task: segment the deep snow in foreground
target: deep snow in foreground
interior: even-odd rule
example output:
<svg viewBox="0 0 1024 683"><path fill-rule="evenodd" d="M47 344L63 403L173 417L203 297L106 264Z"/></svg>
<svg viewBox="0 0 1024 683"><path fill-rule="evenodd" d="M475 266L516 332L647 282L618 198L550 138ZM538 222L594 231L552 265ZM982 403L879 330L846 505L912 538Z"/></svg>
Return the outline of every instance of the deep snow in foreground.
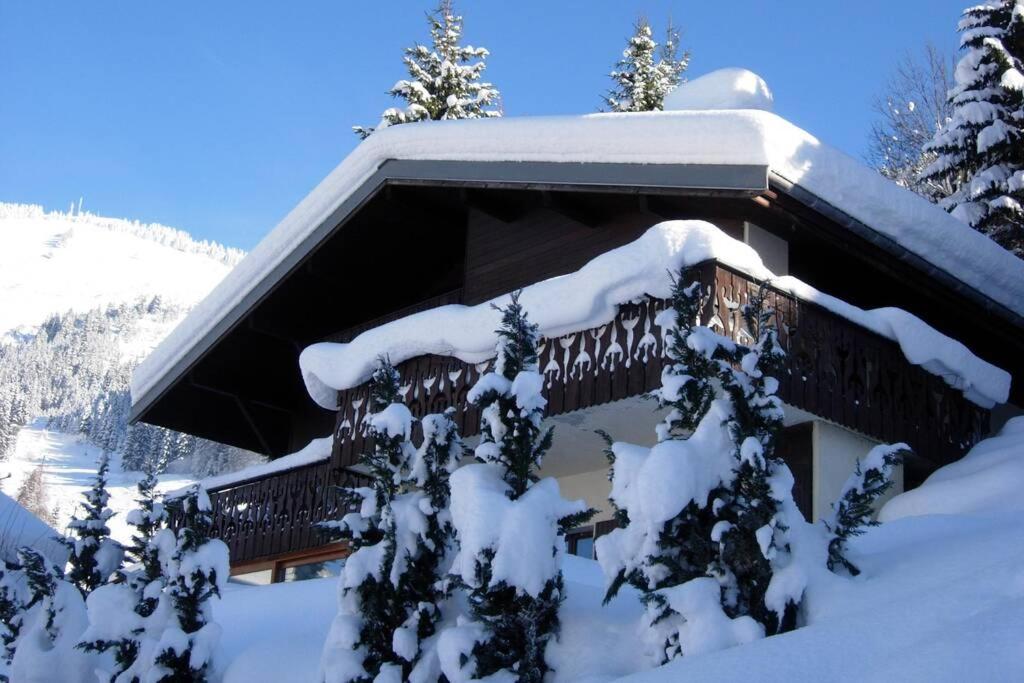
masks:
<svg viewBox="0 0 1024 683"><path fill-rule="evenodd" d="M1009 422L1000 435L979 444L963 460L935 473L922 487L891 499L881 515L889 521L851 542L851 558L864 572L854 580L822 572L810 582L804 605L805 625L797 631L714 653L686 658L651 669L636 629L642 612L634 591L624 592L608 606L601 606L605 582L596 562L566 556L564 569L568 597L562 611L562 639L548 652L556 681L663 683L685 680L832 681L1024 681L1024 545L1024 528L1019 519L1021 487L1024 483L1024 417ZM320 648L336 608L336 578L261 587L231 586L215 609L218 621L225 627L220 660L227 682L314 681Z"/></svg>

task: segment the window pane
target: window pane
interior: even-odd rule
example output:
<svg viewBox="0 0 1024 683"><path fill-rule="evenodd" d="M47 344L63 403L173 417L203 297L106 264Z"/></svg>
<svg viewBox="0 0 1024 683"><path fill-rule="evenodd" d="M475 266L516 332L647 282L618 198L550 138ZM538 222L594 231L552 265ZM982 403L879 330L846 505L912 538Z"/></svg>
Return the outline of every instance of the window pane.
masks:
<svg viewBox="0 0 1024 683"><path fill-rule="evenodd" d="M575 555L591 559L593 558L593 550L594 540L592 536L585 536L583 537L579 537L576 542Z"/></svg>
<svg viewBox="0 0 1024 683"><path fill-rule="evenodd" d="M283 581L298 581L310 579L332 577L339 576L344 565L344 559L330 559L332 560L317 561L295 566L288 567L284 568Z"/></svg>
<svg viewBox="0 0 1024 683"><path fill-rule="evenodd" d="M250 585L266 585L272 583L272 571L268 569L235 575L230 577L229 581L241 584Z"/></svg>

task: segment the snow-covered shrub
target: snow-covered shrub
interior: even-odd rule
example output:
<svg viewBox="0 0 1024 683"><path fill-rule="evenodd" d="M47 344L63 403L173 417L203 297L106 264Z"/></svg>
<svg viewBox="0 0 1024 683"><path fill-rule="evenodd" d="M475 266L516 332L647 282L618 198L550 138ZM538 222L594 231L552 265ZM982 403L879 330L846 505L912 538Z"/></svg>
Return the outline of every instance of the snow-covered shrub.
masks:
<svg viewBox="0 0 1024 683"><path fill-rule="evenodd" d="M993 0L966 8L959 25L963 55L954 72L955 85L949 94L953 112L951 119L939 128L926 150L938 156L923 172L923 177L954 188L953 194L941 198L940 205L955 216L987 235L1015 254L1024 258L1024 93L1024 13L1018 0Z"/></svg>
<svg viewBox="0 0 1024 683"><path fill-rule="evenodd" d="M92 671L92 658L74 647L86 626L86 613L82 597L75 585L66 580L60 568L49 563L40 553L26 547L19 550L18 557L25 578L28 601L24 604L19 620L20 631L14 645L14 654L10 668L10 680L27 683L42 683L53 681L76 683L96 680Z"/></svg>
<svg viewBox="0 0 1024 683"><path fill-rule="evenodd" d="M465 589L469 608L468 618L442 632L439 647L441 667L450 682L497 675L496 680L542 681L549 668L545 656L547 644L559 633L558 609L564 597L559 534L589 518L593 513L582 501L568 502L560 496L557 482L550 477L538 482L535 472L551 443L552 431L540 429L546 401L540 394L544 379L538 372L537 333L515 295L502 312L494 371L483 375L469 393L467 399L481 408L481 440L474 453L481 463L465 466L452 474L452 518L460 547L451 569L453 579Z"/></svg>
<svg viewBox="0 0 1024 683"><path fill-rule="evenodd" d="M70 550L68 579L76 584L84 597L108 580L122 565L124 554L123 546L111 538L107 520L115 513L106 506L110 497L106 487L109 464L109 454L105 452L100 456L97 471L91 488L83 492L84 501L81 506L85 513L82 517L74 516L67 526L72 536L64 540Z"/></svg>
<svg viewBox="0 0 1024 683"><path fill-rule="evenodd" d="M20 565L4 561L0 567L0 648L0 681L7 681L9 677L9 668L14 654L15 644L20 632L23 612L30 599L25 575Z"/></svg>
<svg viewBox="0 0 1024 683"><path fill-rule="evenodd" d="M160 602L151 618L155 621L166 619L159 627L159 637L153 649L153 666L147 675L154 680L171 680L202 681L208 678L215 648L220 637L220 626L213 621L211 598L219 596L229 575L228 549L222 540L211 538L212 523L211 504L206 491L198 485L193 485L182 495L165 502L178 518L180 525L176 534L169 529L159 531L152 542L160 548L166 587L160 597Z"/></svg>
<svg viewBox="0 0 1024 683"><path fill-rule="evenodd" d="M339 609L325 643L321 659L320 680L329 683L372 680L382 674L385 680L400 680L407 661L394 650L394 634L408 619L398 591L399 578L405 573L406 564L420 534L426 531L425 516L417 507L396 503L405 470L416 452L410 441L414 419L407 407L400 402L398 373L386 359L380 359L370 383L370 410L366 426L373 448L362 456L361 462L369 471L372 481L371 487L347 490L345 500L348 508L358 508L358 512L349 512L341 520L327 525L349 540L353 553L347 558L339 583ZM400 648L403 654L410 654L412 648Z"/></svg>
<svg viewBox="0 0 1024 683"><path fill-rule="evenodd" d="M785 532L790 522L801 522L791 495L792 476L787 467L773 456L776 433L782 422L782 404L775 395L778 383L772 376L781 355L769 310L764 307L764 289L751 299L743 314L753 345L740 345L697 323L702 300L700 288L684 270L674 282L670 305L656 320L666 331L668 359L656 397L671 412L656 428L659 441L652 449L616 442L608 447L613 465L611 499L624 526L597 540L596 555L609 581L608 600L627 582L639 590L644 604L648 641L656 662L741 643L791 626L803 589L798 569L791 565Z"/></svg>
<svg viewBox="0 0 1024 683"><path fill-rule="evenodd" d="M404 100L407 105L403 108L390 108L385 111L376 129L404 123L429 120L468 119L499 117L502 113L494 107L501 95L491 83L480 81L489 51L483 47L463 46L459 44L463 29L463 18L455 13L452 0L441 0L439 5L428 17L433 49L418 44L406 49L403 59L409 78L400 80L388 91L391 96ZM352 129L363 139L374 133L374 128L356 126Z"/></svg>
<svg viewBox="0 0 1024 683"><path fill-rule="evenodd" d="M609 74L616 85L603 98L610 112L636 112L661 110L666 95L679 85L691 57L687 51L680 54L680 33L669 23L666 32L666 38L659 51L657 42L653 39L651 27L646 19L639 19L635 25L633 33L614 70Z"/></svg>
<svg viewBox="0 0 1024 683"><path fill-rule="evenodd" d="M842 568L855 576L861 572L846 556L846 543L849 538L863 534L867 527L879 524L874 518L876 502L892 487L894 472L910 452L909 445L899 444L874 446L863 460L858 460L854 471L845 483L837 500L832 506L834 515L825 523L831 535L828 548L828 568L833 571Z"/></svg>

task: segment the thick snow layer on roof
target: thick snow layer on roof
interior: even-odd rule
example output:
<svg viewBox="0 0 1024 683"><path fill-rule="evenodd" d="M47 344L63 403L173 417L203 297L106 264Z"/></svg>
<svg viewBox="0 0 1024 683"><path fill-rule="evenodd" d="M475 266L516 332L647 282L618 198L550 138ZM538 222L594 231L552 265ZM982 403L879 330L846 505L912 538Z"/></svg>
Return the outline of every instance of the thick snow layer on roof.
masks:
<svg viewBox="0 0 1024 683"><path fill-rule="evenodd" d="M15 562L18 548L29 546L41 553L50 561L60 566L64 565L68 556L68 549L57 541L59 533L4 493L0 492L0 560Z"/></svg>
<svg viewBox="0 0 1024 683"><path fill-rule="evenodd" d="M597 256L578 271L534 284L522 290L521 301L543 336L553 337L606 324L614 318L619 305L647 295L667 299L671 289L670 273L712 258L742 271L759 280L771 279L775 287L818 305L898 343L909 361L938 376L984 407L1006 401L1010 384L1009 374L973 355L963 344L946 337L906 311L890 308L867 311L825 294L792 277L775 278L751 247L730 237L716 227L704 221L669 221L653 226L634 242ZM430 354L455 356L466 362L477 363L493 357L500 315L489 302L475 306L449 305L421 312L366 331L349 343L319 343L306 348L299 358L305 384L314 400L324 408L337 409L336 392L367 381L379 355L386 354L396 364L413 357Z"/></svg>
<svg viewBox="0 0 1024 683"><path fill-rule="evenodd" d="M279 472L325 460L331 455L332 443L331 436L311 440L307 445L297 452L260 464L247 467L237 471L206 478L199 482L204 489L208 490L220 488L236 483L259 477L263 477ZM165 497L172 498L176 497L187 491L190 487L184 487L167 493Z"/></svg>
<svg viewBox="0 0 1024 683"><path fill-rule="evenodd" d="M724 68L712 72L682 84L665 97L664 109L677 111L688 110L752 109L772 112L773 96L766 82L758 75L746 69L740 68Z"/></svg>
<svg viewBox="0 0 1024 683"><path fill-rule="evenodd" d="M1024 488L1024 417L1016 417L1007 422L998 435L980 442L961 459L934 472L921 486L894 497L884 506L879 515L880 521L887 522L906 517L923 515L986 514L994 512L1024 512L1024 498L1020 495Z"/></svg>
<svg viewBox="0 0 1024 683"><path fill-rule="evenodd" d="M190 313L136 370L131 391L136 401L148 391L233 308L362 184L388 159L496 161L598 162L669 164L767 165L772 173L805 189L1014 312L1024 315L1024 262L938 208L774 114L755 110L680 111L432 122L390 127L369 137L326 178Z"/></svg>

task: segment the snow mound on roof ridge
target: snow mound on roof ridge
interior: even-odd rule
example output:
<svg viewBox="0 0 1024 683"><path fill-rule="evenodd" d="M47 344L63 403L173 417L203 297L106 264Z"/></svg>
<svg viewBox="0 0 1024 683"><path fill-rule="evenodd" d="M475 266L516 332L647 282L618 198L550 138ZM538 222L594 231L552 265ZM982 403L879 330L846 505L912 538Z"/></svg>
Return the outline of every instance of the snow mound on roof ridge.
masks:
<svg viewBox="0 0 1024 683"><path fill-rule="evenodd" d="M880 510L879 521L888 522L907 517L927 515L952 515L1024 512L1024 498L1019 494L1024 488L1024 416L1010 419L996 436L980 441L961 459L943 467L931 474L921 486L894 497Z"/></svg>
<svg viewBox="0 0 1024 683"><path fill-rule="evenodd" d="M773 95L767 83L755 73L743 68L722 68L682 84L665 97L664 109L673 111L692 110L754 109L771 112L773 108Z"/></svg>
<svg viewBox="0 0 1024 683"><path fill-rule="evenodd" d="M620 305L646 296L667 299L671 291L671 272L712 259L742 271L756 280L771 280L773 286L800 299L817 304L850 321L898 343L908 361L936 375L984 408L1007 401L1011 375L974 355L966 346L943 335L909 312L891 308L866 311L820 291L790 276L776 278L750 246L731 237L710 223L698 220L676 220L657 223L635 241L597 256L575 272L543 281L523 288L520 300L543 336L550 338L597 327L613 320ZM431 355L454 356L467 363L480 363L494 356L500 315L491 304L506 304L507 295L474 306L448 305L420 312L363 332L349 343L322 342L309 346L300 353L300 370L311 397L324 408L337 410L337 391L357 386L368 379L379 357L386 354L395 365L416 356Z"/></svg>

